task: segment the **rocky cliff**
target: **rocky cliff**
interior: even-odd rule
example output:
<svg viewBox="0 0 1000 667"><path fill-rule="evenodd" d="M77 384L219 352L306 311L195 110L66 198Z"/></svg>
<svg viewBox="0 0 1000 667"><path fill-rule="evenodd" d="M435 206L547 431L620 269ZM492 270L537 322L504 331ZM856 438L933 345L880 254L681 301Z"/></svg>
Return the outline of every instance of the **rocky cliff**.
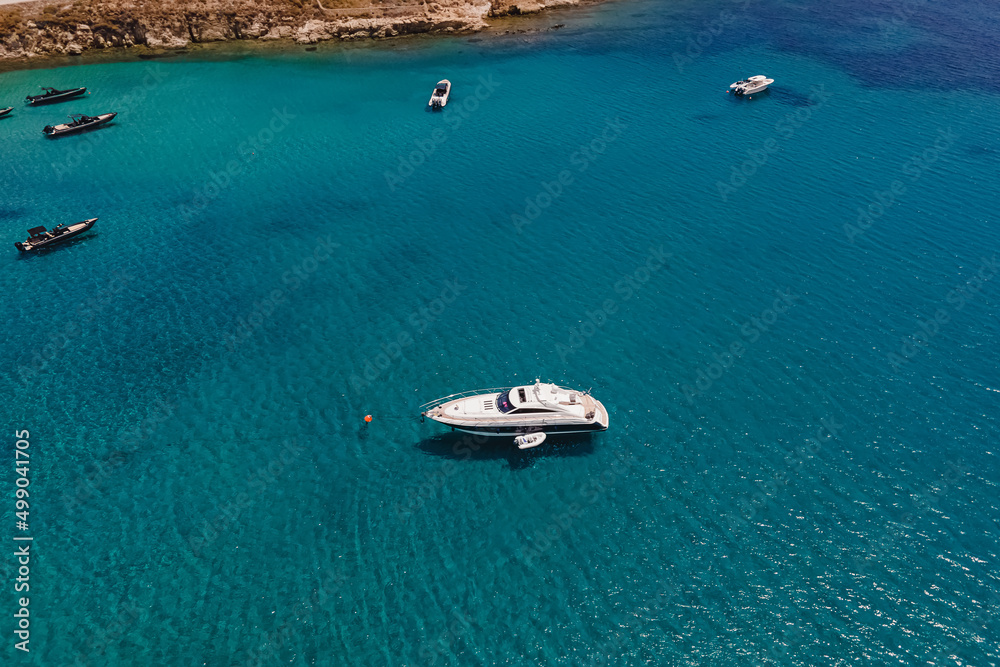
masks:
<svg viewBox="0 0 1000 667"><path fill-rule="evenodd" d="M53 4L44 1L0 6L0 58L13 59L52 55L78 55L87 50L143 46L178 50L191 44L228 40L291 40L305 45L325 40L360 40L419 33L473 31L485 28L487 18L535 12L550 6L577 4L579 0L449 0L403 4L407 0L275 0L268 2L249 0L167 0L130 2L126 0L77 0L71 4Z"/></svg>

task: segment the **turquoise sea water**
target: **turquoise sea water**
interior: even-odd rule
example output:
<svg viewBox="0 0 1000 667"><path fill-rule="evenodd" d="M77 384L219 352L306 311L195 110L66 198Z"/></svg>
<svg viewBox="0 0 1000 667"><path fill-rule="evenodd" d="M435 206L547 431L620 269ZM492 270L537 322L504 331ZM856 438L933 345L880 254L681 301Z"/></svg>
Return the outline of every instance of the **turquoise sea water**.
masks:
<svg viewBox="0 0 1000 667"><path fill-rule="evenodd" d="M489 39L406 40L378 46L218 61L179 59L5 73L0 78L0 106L13 105L40 85L90 87L89 98L1 118L0 216L3 335L0 379L6 420L3 536L32 535L30 654L14 649L16 559L4 557L3 660L37 665L699 665L994 664L998 663L998 429L1000 316L996 195L1000 179L998 11L981 3L668 2L631 1L552 16L562 30ZM610 431L515 453L507 440L481 442L414 419L419 403L456 391L536 379L592 389L611 411ZM21 258L11 245L27 228L101 216L92 234L53 252ZM30 430L30 531L14 527L14 432ZM120 111L115 124L84 135L47 141L39 129L67 115ZM777 79L771 92L745 101L724 94L729 82L758 72ZM432 85L445 76L455 85L447 112L425 112Z"/></svg>

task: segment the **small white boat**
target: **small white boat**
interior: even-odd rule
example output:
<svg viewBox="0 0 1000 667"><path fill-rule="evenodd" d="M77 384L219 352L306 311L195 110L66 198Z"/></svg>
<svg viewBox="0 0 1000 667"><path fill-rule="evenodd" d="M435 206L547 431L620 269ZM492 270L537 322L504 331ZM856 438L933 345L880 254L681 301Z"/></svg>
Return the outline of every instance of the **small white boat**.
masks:
<svg viewBox="0 0 1000 667"><path fill-rule="evenodd" d="M756 75L744 80L737 81L730 85L730 91L738 96L757 94L767 89L770 84L774 83L774 79L767 78L763 75Z"/></svg>
<svg viewBox="0 0 1000 667"><path fill-rule="evenodd" d="M440 109L447 105L450 94L451 84L449 80L440 80L437 84L433 93L428 104L434 109Z"/></svg>
<svg viewBox="0 0 1000 667"><path fill-rule="evenodd" d="M535 447L541 445L546 439L545 433L540 432L533 433L519 436L514 439L514 443L517 445L518 449L526 449Z"/></svg>

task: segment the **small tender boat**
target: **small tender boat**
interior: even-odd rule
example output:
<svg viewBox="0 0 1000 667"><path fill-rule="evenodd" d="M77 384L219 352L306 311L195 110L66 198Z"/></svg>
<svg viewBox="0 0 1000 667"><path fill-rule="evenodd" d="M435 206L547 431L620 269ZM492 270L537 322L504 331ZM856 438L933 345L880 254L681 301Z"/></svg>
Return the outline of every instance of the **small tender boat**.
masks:
<svg viewBox="0 0 1000 667"><path fill-rule="evenodd" d="M609 422L608 412L602 404L586 393L535 380L536 384L506 388L483 389L455 394L434 400L421 406L423 416L461 431L489 436L528 436L540 433L581 433L607 430Z"/></svg>
<svg viewBox="0 0 1000 667"><path fill-rule="evenodd" d="M515 437L514 442L518 449L526 449L536 447L542 444L546 439L545 433L539 432L538 432Z"/></svg>
<svg viewBox="0 0 1000 667"><path fill-rule="evenodd" d="M26 96L26 101L32 105L37 105L51 103L66 100L83 94L88 90L84 87L62 90L58 90L54 88L46 87L41 88L47 92L40 95L30 96Z"/></svg>
<svg viewBox="0 0 1000 667"><path fill-rule="evenodd" d="M449 80L440 80L437 84L433 93L428 104L434 109L440 109L447 105L450 94L451 84Z"/></svg>
<svg viewBox="0 0 1000 667"><path fill-rule="evenodd" d="M730 85L730 92L738 96L751 95L761 92L767 89L769 85L773 83L774 79L767 78L763 75L756 75L744 80L738 81Z"/></svg>
<svg viewBox="0 0 1000 667"><path fill-rule="evenodd" d="M84 115L76 114L69 116L75 120L69 123L43 127L43 132L51 136L57 136L72 133L99 126L108 123L116 117L117 113L107 113L92 117Z"/></svg>
<svg viewBox="0 0 1000 667"><path fill-rule="evenodd" d="M53 246L66 241L82 234L92 227L98 218L95 218L72 224L60 224L48 232L44 226L28 229L29 237L25 242L15 242L15 247L22 252L27 252Z"/></svg>
<svg viewBox="0 0 1000 667"><path fill-rule="evenodd" d="M13 107L8 107L6 108L0 109L0 117L2 117L8 115L13 109Z"/></svg>

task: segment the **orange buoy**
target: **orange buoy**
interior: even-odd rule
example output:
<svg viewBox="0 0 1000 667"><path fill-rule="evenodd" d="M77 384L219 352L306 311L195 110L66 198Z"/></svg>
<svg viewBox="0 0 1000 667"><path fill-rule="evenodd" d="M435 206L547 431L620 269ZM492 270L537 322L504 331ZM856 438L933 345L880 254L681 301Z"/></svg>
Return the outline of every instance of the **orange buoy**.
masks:
<svg viewBox="0 0 1000 667"><path fill-rule="evenodd" d="M366 415L365 418L364 417L366 423L370 423L372 420L372 415L368 414L370 415Z"/></svg>

